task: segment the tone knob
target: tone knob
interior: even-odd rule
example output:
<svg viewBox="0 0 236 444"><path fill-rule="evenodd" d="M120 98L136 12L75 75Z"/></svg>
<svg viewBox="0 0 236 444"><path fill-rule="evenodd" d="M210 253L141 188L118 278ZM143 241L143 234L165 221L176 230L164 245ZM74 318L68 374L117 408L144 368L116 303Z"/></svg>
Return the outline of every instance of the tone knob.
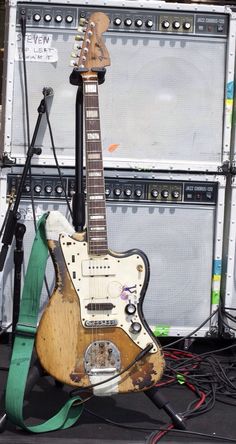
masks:
<svg viewBox="0 0 236 444"><path fill-rule="evenodd" d="M191 23L189 22L184 22L183 25L183 27L185 30L189 30L191 27Z"/></svg>
<svg viewBox="0 0 236 444"><path fill-rule="evenodd" d="M55 16L55 20L57 23L61 23L63 19L63 17L62 16L58 14L58 15Z"/></svg>
<svg viewBox="0 0 236 444"><path fill-rule="evenodd" d="M67 15L65 19L66 23L71 24L72 23L74 19L73 16L69 15Z"/></svg>
<svg viewBox="0 0 236 444"><path fill-rule="evenodd" d="M50 185L46 185L45 188L45 192L48 194L52 193L52 186Z"/></svg>
<svg viewBox="0 0 236 444"><path fill-rule="evenodd" d="M119 188L115 188L113 192L116 197L117 195L117 197L121 195L121 189Z"/></svg>
<svg viewBox="0 0 236 444"><path fill-rule="evenodd" d="M125 308L125 312L129 315L133 315L134 314L136 310L136 306L134 304L130 303L128 304L127 304Z"/></svg>
<svg viewBox="0 0 236 444"><path fill-rule="evenodd" d="M175 29L179 29L180 27L180 22L179 21L175 21L172 23L172 27Z"/></svg>
<svg viewBox="0 0 236 444"><path fill-rule="evenodd" d="M62 195L63 189L61 185L57 185L55 188L56 193L60 195L61 193Z"/></svg>
<svg viewBox="0 0 236 444"><path fill-rule="evenodd" d="M132 322L130 329L130 332L136 334L137 334L141 331L142 327L140 323L138 322Z"/></svg>
<svg viewBox="0 0 236 444"><path fill-rule="evenodd" d="M45 22L50 22L52 20L52 16L49 14L45 14L44 19Z"/></svg>
<svg viewBox="0 0 236 444"><path fill-rule="evenodd" d="M132 189L130 188L125 188L124 191L125 196L130 197L132 194Z"/></svg>
<svg viewBox="0 0 236 444"><path fill-rule="evenodd" d="M177 190L173 190L172 193L172 197L176 199L179 198L180 194L181 193Z"/></svg>
<svg viewBox="0 0 236 444"><path fill-rule="evenodd" d="M153 21L149 19L149 21L148 19L145 23L146 27L151 28L153 25Z"/></svg>
<svg viewBox="0 0 236 444"><path fill-rule="evenodd" d="M120 26L122 22L122 20L118 17L116 17L113 22L115 24L113 25Z"/></svg>
<svg viewBox="0 0 236 444"><path fill-rule="evenodd" d="M159 194L158 190L154 189L151 191L151 196L155 198L157 198Z"/></svg>
<svg viewBox="0 0 236 444"><path fill-rule="evenodd" d="M165 189L163 191L162 189L161 196L164 198L168 198L169 194L169 191Z"/></svg>
<svg viewBox="0 0 236 444"><path fill-rule="evenodd" d="M136 19L135 22L135 26L140 27L143 25L143 21L140 19Z"/></svg>
<svg viewBox="0 0 236 444"><path fill-rule="evenodd" d="M128 18L124 20L124 24L129 27L132 25L132 20L129 18Z"/></svg>
<svg viewBox="0 0 236 444"><path fill-rule="evenodd" d="M170 22L168 20L164 20L162 23L162 27L165 29L168 29L170 26Z"/></svg>
<svg viewBox="0 0 236 444"><path fill-rule="evenodd" d="M41 19L41 15L37 13L36 12L33 16L33 20L36 22L39 22Z"/></svg>
<svg viewBox="0 0 236 444"><path fill-rule="evenodd" d="M141 197L142 195L142 189L140 188L136 188L134 191L134 195L137 197Z"/></svg>
<svg viewBox="0 0 236 444"><path fill-rule="evenodd" d="M41 185L37 184L38 185L35 185L34 189L35 193L39 194L40 193L42 189Z"/></svg>

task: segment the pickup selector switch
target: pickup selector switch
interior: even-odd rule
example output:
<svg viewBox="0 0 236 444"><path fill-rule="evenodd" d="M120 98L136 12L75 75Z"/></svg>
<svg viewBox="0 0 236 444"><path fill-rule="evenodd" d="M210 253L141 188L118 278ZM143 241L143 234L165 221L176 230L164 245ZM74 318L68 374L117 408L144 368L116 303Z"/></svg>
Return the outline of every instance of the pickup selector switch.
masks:
<svg viewBox="0 0 236 444"><path fill-rule="evenodd" d="M133 315L134 314L136 310L136 306L134 304L130 303L128 304L127 304L125 308L125 312L129 315Z"/></svg>

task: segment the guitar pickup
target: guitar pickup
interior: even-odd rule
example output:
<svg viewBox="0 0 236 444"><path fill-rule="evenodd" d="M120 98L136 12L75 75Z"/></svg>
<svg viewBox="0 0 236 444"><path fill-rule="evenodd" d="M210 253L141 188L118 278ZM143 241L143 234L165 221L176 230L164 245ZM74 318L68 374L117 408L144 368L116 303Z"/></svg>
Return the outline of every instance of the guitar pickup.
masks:
<svg viewBox="0 0 236 444"><path fill-rule="evenodd" d="M90 303L86 305L85 308L90 311L102 311L106 310L109 311L116 307L111 303Z"/></svg>
<svg viewBox="0 0 236 444"><path fill-rule="evenodd" d="M82 263L82 275L85 276L108 276L115 275L115 268L114 263L109 261L109 260L99 260L94 259L96 260L83 260Z"/></svg>

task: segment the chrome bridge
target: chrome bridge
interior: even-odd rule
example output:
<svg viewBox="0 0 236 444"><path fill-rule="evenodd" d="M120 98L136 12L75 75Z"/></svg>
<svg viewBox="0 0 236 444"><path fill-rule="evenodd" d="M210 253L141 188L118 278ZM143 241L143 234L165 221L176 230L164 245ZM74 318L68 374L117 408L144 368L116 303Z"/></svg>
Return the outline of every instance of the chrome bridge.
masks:
<svg viewBox="0 0 236 444"><path fill-rule="evenodd" d="M118 348L117 348L115 344L109 341L96 341L91 343L87 349L85 353L84 362L85 370L88 375L103 375L112 374L120 370L121 366L120 357L120 352Z"/></svg>
<svg viewBox="0 0 236 444"><path fill-rule="evenodd" d="M96 328L100 327L101 328L108 327L112 327L117 326L118 322L117 320L89 320L85 321L85 327L92 328Z"/></svg>

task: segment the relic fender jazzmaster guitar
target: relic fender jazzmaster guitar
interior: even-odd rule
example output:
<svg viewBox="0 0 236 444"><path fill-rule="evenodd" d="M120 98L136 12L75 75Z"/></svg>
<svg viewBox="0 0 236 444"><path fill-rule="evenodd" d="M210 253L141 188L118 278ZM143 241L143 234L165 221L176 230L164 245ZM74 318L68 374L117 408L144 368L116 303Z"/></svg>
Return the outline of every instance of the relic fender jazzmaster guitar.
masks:
<svg viewBox="0 0 236 444"><path fill-rule="evenodd" d="M100 35L108 29L109 19L105 14L97 12L91 15L86 26L82 48L78 60L78 66L86 70L82 73L83 83L86 160L87 218L87 229L82 233L75 233L65 218L56 212L49 213L46 228L49 248L56 272L56 285L53 293L40 321L36 338L36 350L41 363L45 370L57 380L76 387L89 388L96 394L104 395L115 393L145 390L154 385L160 378L163 372L164 362L162 351L144 319L142 309L142 302L149 279L149 263L144 253L138 250L132 250L122 253L117 253L108 249L101 139L98 94L98 75L95 69L110 65L109 56Z"/></svg>

